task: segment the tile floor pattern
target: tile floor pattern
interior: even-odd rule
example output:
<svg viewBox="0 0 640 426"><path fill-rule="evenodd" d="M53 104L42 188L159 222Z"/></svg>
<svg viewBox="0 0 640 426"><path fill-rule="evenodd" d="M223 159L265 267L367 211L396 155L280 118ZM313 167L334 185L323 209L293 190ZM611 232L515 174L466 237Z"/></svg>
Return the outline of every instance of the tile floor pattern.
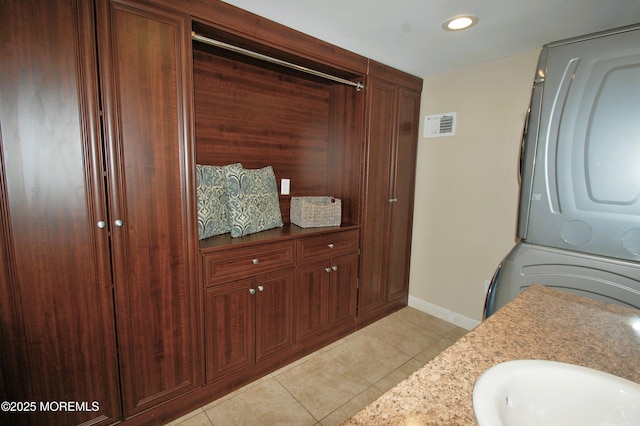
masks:
<svg viewBox="0 0 640 426"><path fill-rule="evenodd" d="M465 334L466 330L410 307L406 307L342 339L194 411L168 424L172 426L230 426L239 425L328 426L339 425L421 367Z"/></svg>

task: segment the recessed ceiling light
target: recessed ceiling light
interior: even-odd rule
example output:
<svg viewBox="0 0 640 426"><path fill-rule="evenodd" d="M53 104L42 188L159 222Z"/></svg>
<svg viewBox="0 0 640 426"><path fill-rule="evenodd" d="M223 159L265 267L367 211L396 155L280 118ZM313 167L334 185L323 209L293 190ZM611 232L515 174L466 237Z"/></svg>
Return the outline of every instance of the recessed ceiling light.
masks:
<svg viewBox="0 0 640 426"><path fill-rule="evenodd" d="M456 31L465 29L470 27L474 25L478 22L478 17L471 15L459 15L451 18L444 22L442 26L444 30L451 31Z"/></svg>

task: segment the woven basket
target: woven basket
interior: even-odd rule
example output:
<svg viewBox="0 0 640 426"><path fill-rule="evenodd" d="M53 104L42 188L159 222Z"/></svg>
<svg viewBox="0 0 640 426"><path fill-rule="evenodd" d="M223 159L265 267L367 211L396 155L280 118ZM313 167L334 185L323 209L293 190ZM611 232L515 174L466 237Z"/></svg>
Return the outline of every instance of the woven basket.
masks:
<svg viewBox="0 0 640 426"><path fill-rule="evenodd" d="M317 227L340 226L341 222L341 200L336 198L325 196L313 196L309 197L291 197L290 222L304 228Z"/></svg>

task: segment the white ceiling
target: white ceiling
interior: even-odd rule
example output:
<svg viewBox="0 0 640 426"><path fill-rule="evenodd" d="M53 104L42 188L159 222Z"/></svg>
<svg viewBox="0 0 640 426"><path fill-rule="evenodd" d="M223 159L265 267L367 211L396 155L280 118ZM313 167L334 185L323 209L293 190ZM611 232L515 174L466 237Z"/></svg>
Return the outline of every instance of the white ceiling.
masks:
<svg viewBox="0 0 640 426"><path fill-rule="evenodd" d="M616 27L640 22L640 0L223 0L226 2L349 50L418 76L423 77L540 48L545 43ZM446 19L459 14L472 14L480 17L477 25L465 31L455 32L443 31L442 24Z"/></svg>

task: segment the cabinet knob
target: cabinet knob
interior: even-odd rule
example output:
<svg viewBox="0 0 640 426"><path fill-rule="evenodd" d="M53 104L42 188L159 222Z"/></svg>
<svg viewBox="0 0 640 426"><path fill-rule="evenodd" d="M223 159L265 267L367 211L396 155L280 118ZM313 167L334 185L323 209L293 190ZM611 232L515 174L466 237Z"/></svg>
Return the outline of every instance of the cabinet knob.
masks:
<svg viewBox="0 0 640 426"><path fill-rule="evenodd" d="M335 244L332 243L328 244L328 248L331 249L335 248L334 247L334 245Z"/></svg>
<svg viewBox="0 0 640 426"><path fill-rule="evenodd" d="M252 261L254 265L258 265L259 263L259 259L256 258L252 260Z"/></svg>
<svg viewBox="0 0 640 426"><path fill-rule="evenodd" d="M260 285L259 284L258 289L260 292L264 291L264 286Z"/></svg>
<svg viewBox="0 0 640 426"><path fill-rule="evenodd" d="M123 221L119 219L118 219L114 221L115 226L118 227L122 227L123 225Z"/></svg>
<svg viewBox="0 0 640 426"><path fill-rule="evenodd" d="M327 267L326 269L325 267L325 271L328 273L329 273L331 272L331 268Z"/></svg>
<svg viewBox="0 0 640 426"><path fill-rule="evenodd" d="M397 198L390 198L388 201L391 203L393 203L397 202Z"/></svg>
<svg viewBox="0 0 640 426"><path fill-rule="evenodd" d="M251 295L252 293L252 295L256 293L256 290L254 288L250 288L249 291Z"/></svg>
<svg viewBox="0 0 640 426"><path fill-rule="evenodd" d="M99 229L103 229L107 226L106 225L105 221L101 221L103 220L97 222L97 226Z"/></svg>
<svg viewBox="0 0 640 426"><path fill-rule="evenodd" d="M334 271L337 271L338 269L338 267L334 265L335 266L333 266L330 268Z"/></svg>

